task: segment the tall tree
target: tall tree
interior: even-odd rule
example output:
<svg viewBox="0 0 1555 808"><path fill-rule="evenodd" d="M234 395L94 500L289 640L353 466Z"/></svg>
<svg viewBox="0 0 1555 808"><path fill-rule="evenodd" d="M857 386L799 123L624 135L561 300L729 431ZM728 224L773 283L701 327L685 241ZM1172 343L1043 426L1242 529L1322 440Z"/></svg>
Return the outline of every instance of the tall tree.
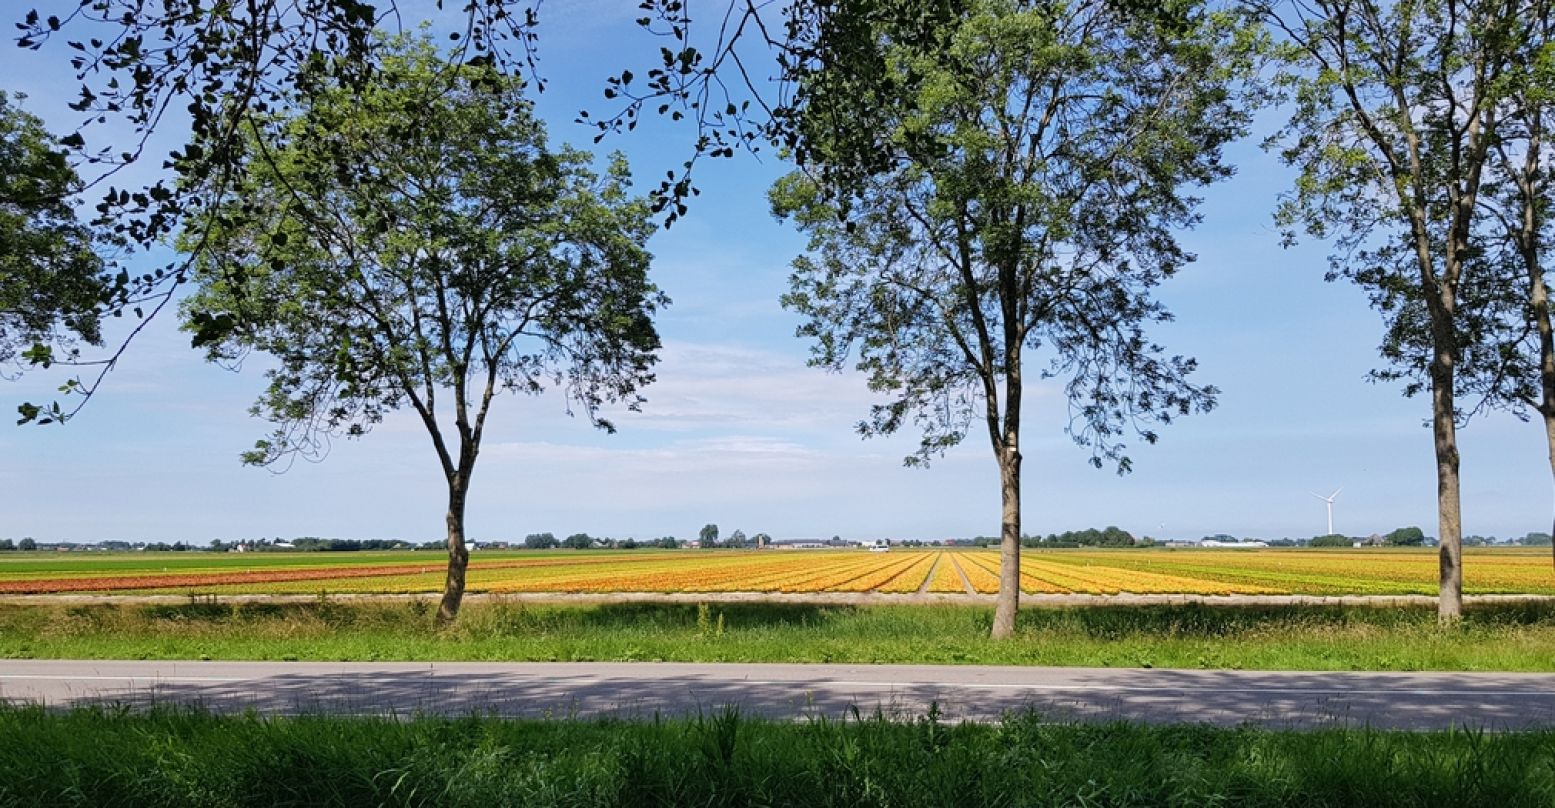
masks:
<svg viewBox="0 0 1555 808"><path fill-rule="evenodd" d="M982 424L999 470L1002 505L1000 588L992 634L1011 635L1019 600L1024 392L1034 378L1066 376L1072 435L1099 468L1109 460L1126 473L1125 432L1154 443L1153 424L1212 407L1216 390L1190 381L1194 360L1168 354L1145 336L1149 325L1171 319L1151 290L1194 258L1178 245L1174 232L1197 223L1196 200L1186 190L1228 176L1220 150L1248 124L1233 89L1248 72L1255 37L1233 16L1210 13L1194 2L1131 9L1119 3L974 0L963 3L909 2L882 5L825 48L838 56L802 78L804 139L814 171L787 176L772 189L773 210L810 234L810 253L797 259L785 305L807 318L798 333L814 340L812 364L839 370L855 361L874 391L888 396L857 429L865 436L893 433L910 420L923 434L909 465L926 463Z"/></svg>
<svg viewBox="0 0 1555 808"><path fill-rule="evenodd" d="M91 231L77 219L72 205L82 185L58 141L46 131L41 120L22 109L11 97L0 91L0 362L7 366L21 356L42 358L45 345L79 342L95 345L102 341L98 311L110 286ZM25 421L39 416L25 407L20 412Z"/></svg>
<svg viewBox="0 0 1555 808"><path fill-rule="evenodd" d="M461 3L409 4L391 0L260 0L248 3L204 3L193 0L84 0L61 14L18 9L16 45L24 49L68 46L79 86L73 108L82 115L80 129L64 138L76 163L100 169L88 180L102 191L102 223L132 246L149 247L206 213L203 200L225 196L246 172L255 152L244 140L274 140L284 133L263 128L290 104L295 86L321 80L355 86L370 80L380 28L402 33L428 23L454 40L450 60L487 66L500 73L528 75L544 90L539 63L541 17L579 13L573 6L534 0L469 0ZM855 58L860 38L873 37L870 20L892 15L931 33L936 19L960 6L962 0L797 0L781 6L760 0L717 0L710 7L677 0L642 0L635 24L662 45L659 59L647 64L628 64L605 80L603 108L580 115L579 122L597 129L597 138L633 129L647 110L690 126L683 169L668 175L649 196L666 227L688 211L693 168L702 157L733 157L737 151L758 152L769 143L783 147L800 164L825 173L830 166L812 158L808 127L832 128L851 119L848 108L811 98L815 69ZM140 275L117 274L105 312L153 317L174 299L191 268L188 256ZM29 356L34 363L60 361L83 369L70 385L75 402L24 407L24 417L62 422L81 410L130 344L130 338L87 358L56 354L47 343ZM149 159L162 160L165 171L138 189L112 185L120 166ZM153 133L187 123L187 141L169 156L145 153ZM1154 10L1158 4L1137 0L1112 0L1115 7ZM132 137L101 136L105 125ZM868 99L843 97L849 106Z"/></svg>
<svg viewBox="0 0 1555 808"><path fill-rule="evenodd" d="M1406 379L1406 396L1429 390L1437 477L1440 586L1439 616L1445 623L1459 619L1462 608L1461 508L1457 428L1469 412L1460 406L1460 368L1467 356L1484 349L1495 286L1473 272L1488 235L1482 198L1499 131L1510 28L1517 15L1515 2L1437 0L1316 0L1298 4L1258 3L1262 15L1283 35L1281 85L1295 106L1287 127L1275 140L1285 161L1300 170L1295 189L1281 205L1281 223L1336 242L1328 277L1345 277L1365 288L1387 324L1381 352L1391 365L1373 373L1380 380Z"/></svg>
<svg viewBox="0 0 1555 808"><path fill-rule="evenodd" d="M1476 356L1486 360L1472 366L1468 387L1488 403L1508 406L1520 415L1533 411L1541 420L1553 479L1555 475L1555 330L1552 326L1546 260L1554 233L1549 214L1555 207L1555 177L1550 167L1551 154L1547 140L1555 128L1555 5L1545 0L1533 0L1515 5L1515 17L1504 44L1511 60L1502 85L1505 94L1498 134L1494 141L1494 177L1484 207L1491 212L1492 229L1499 225L1499 234L1484 251L1490 286L1502 308L1500 338L1493 350L1480 350Z"/></svg>
<svg viewBox="0 0 1555 808"><path fill-rule="evenodd" d="M206 200L229 196L248 172L256 151L245 142L284 139L280 124L298 86L320 81L358 88L371 81L382 29L404 34L428 23L452 39L450 62L469 62L509 76L526 75L543 91L537 57L542 6L560 15L581 13L567 4L546 4L541 0L470 0L458 3L403 3L396 0L272 0L238 3L185 0L81 0L52 8L15 9L16 45L29 50L68 46L79 87L72 108L82 115L79 129L62 139L76 165L94 168L87 182L101 192L100 223L131 248L153 248L193 221L209 218ZM658 63L626 65L607 80L604 113L581 121L605 133L635 128L641 110L651 109L692 126L683 170L669 175L651 194L653 208L667 225L686 212L693 166L702 156L732 157L737 149L758 151L764 140L790 141L785 95L751 59L774 61L780 78L813 55L799 34L834 14L832 0L800 0L783 10L758 0L721 0L721 8L693 23L690 5L679 0L644 0L636 25L665 45ZM31 363L75 366L79 373L66 387L77 399L22 407L23 421L64 421L78 413L114 368L138 329L104 350L81 358L64 342L45 340L26 355ZM168 306L191 273L190 256L200 253L199 241L186 241L192 254L140 274L114 274L99 313L151 318ZM143 187L118 187L112 179L124 165L149 160L165 169ZM183 145L168 155L146 152L155 131L188 131ZM14 278L12 288L46 302L49 289ZM55 317L76 317L69 301L57 300L49 310Z"/></svg>
<svg viewBox="0 0 1555 808"><path fill-rule="evenodd" d="M555 385L596 425L612 430L597 409L611 400L636 408L660 344L650 317L666 300L646 278L649 256L643 246L652 229L646 202L628 196L626 166L616 157L606 177L595 176L583 151L550 149L517 80L480 65L447 65L429 42L403 40L379 57L368 85L319 81L294 100L275 140L253 138L247 173L218 198L202 202L210 216L190 224L182 244L198 243L195 265L200 288L185 304L188 327L216 361L233 361L254 350L275 357L268 388L253 410L279 427L243 459L262 465L323 454L332 435L361 436L391 410L409 405L427 430L447 485L448 574L438 619L453 621L461 604L468 555L463 524L469 487L493 397L502 390L533 394Z"/></svg>

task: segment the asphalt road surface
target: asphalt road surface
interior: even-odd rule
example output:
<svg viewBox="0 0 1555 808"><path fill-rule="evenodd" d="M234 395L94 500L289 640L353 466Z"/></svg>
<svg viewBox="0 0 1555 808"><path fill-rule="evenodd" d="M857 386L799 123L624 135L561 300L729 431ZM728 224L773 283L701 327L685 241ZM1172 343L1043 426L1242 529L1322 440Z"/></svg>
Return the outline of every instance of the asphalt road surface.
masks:
<svg viewBox="0 0 1555 808"><path fill-rule="evenodd" d="M923 715L934 702L948 720L993 720L1010 710L1032 709L1055 720L1114 720L1263 725L1273 727L1368 726L1403 729L1442 729L1463 725L1494 730L1555 727L1555 674L1298 672L951 666L646 663L373 663L0 660L0 700L68 707L101 703L198 705L217 711L255 710L267 714L331 713L385 715L495 715L516 717L675 716L736 704L746 713L781 718L883 713L901 718Z"/></svg>

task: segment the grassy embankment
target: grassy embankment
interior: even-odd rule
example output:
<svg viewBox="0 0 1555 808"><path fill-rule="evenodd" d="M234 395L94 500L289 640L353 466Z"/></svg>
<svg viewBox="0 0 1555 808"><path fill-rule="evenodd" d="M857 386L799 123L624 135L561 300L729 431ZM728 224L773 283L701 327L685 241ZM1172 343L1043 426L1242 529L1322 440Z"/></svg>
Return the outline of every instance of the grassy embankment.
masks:
<svg viewBox="0 0 1555 808"><path fill-rule="evenodd" d="M626 806L676 805L933 806L976 805L1317 805L1340 806L1445 805L1548 806L1555 802L1555 733L1392 733L1353 729L1306 732L1129 725L1051 725L1034 716L1009 716L1001 725L949 725L925 718L908 724L877 719L791 723L755 721L727 711L697 718L638 722L463 719L268 718L177 712L141 714L93 711L53 714L37 709L0 709L0 805L235 806L247 805Z"/></svg>
<svg viewBox="0 0 1555 808"><path fill-rule="evenodd" d="M1431 608L1166 606L1029 609L1022 611L1016 638L1003 643L987 639L992 610L973 606L828 606L768 603L699 605L685 604L540 605L498 601L469 604L455 627L434 630L428 601L320 601L294 604L194 602L176 605L0 605L0 658L237 659L272 660L642 660L994 664L1322 670L1555 670L1555 604L1525 604L1472 608L1460 629L1440 629Z"/></svg>

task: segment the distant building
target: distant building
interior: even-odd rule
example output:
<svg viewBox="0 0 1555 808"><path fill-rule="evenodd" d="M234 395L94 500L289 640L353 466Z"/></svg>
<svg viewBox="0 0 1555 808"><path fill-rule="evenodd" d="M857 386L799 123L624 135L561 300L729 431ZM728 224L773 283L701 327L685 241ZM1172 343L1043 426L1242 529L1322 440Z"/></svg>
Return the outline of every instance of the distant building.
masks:
<svg viewBox="0 0 1555 808"><path fill-rule="evenodd" d="M787 539L785 540L773 540L770 545L773 549L823 549L829 545L825 540L817 539Z"/></svg>
<svg viewBox="0 0 1555 808"><path fill-rule="evenodd" d="M1228 540L1214 538L1202 540L1199 544L1200 547L1211 548L1265 548L1269 547L1269 543L1259 540L1238 540L1234 539Z"/></svg>

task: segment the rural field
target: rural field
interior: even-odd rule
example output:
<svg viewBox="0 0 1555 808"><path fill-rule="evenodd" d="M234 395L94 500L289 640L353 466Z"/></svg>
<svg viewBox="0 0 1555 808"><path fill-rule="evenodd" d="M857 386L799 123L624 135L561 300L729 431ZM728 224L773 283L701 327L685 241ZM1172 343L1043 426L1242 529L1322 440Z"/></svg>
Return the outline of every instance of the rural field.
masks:
<svg viewBox="0 0 1555 808"><path fill-rule="evenodd" d="M998 552L990 550L895 550L886 554L849 550L705 551L483 551L472 555L468 591L490 593L771 593L993 594L997 589ZM1437 556L1428 549L1096 550L1024 550L1022 557L1022 590L1031 594L1366 595L1436 594ZM0 559L0 595L95 594L381 594L438 592L442 588L445 560L439 552L205 554L161 553L14 555ZM1465 552L1465 592L1472 594L1555 594L1555 576L1547 549L1497 548Z"/></svg>

